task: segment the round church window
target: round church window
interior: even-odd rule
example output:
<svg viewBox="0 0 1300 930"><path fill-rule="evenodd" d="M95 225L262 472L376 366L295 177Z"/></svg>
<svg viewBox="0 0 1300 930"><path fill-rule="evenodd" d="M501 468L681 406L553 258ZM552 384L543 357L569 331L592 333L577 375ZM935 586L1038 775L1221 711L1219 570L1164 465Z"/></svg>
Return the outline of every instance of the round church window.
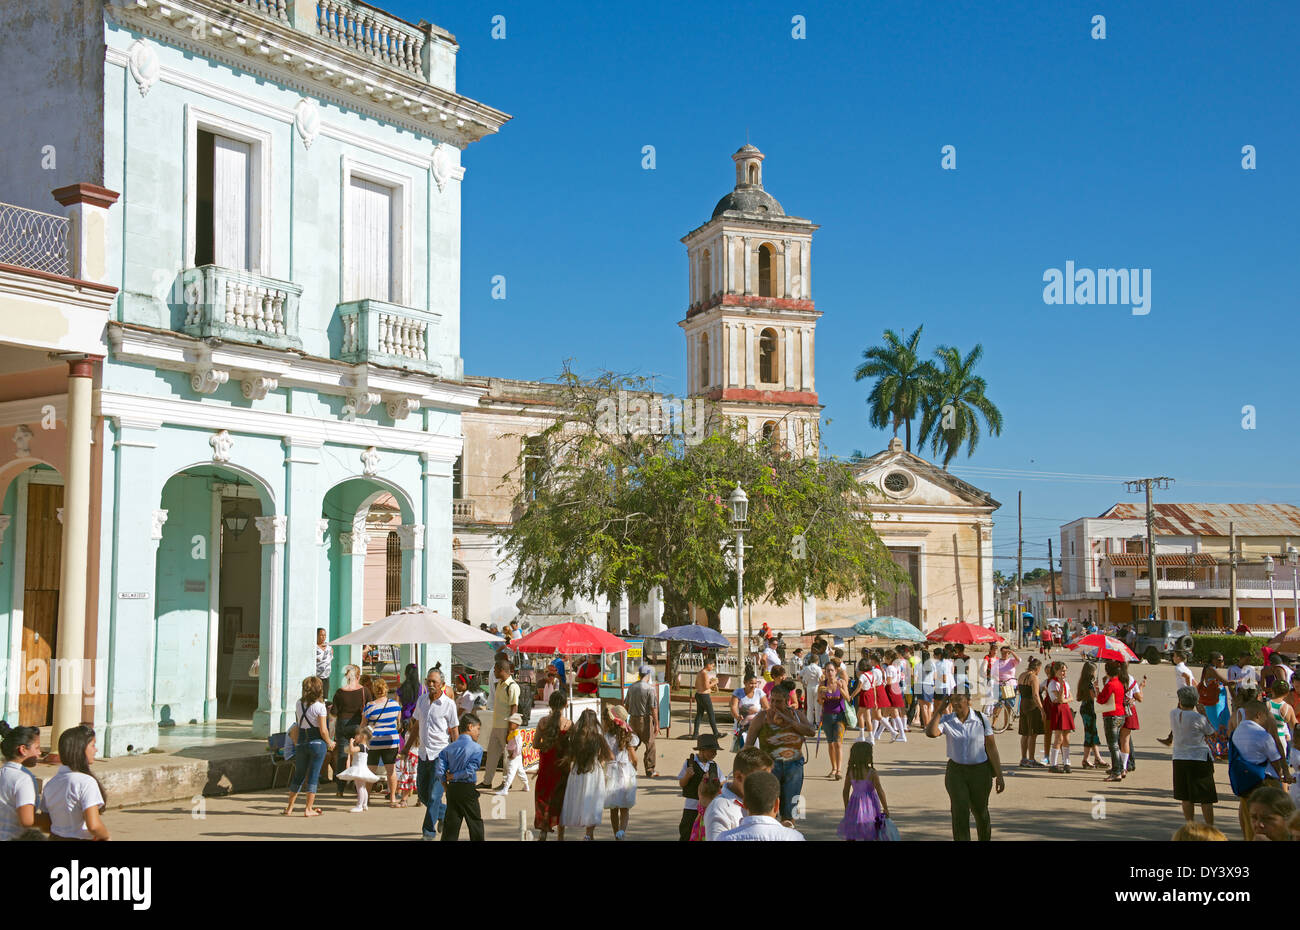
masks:
<svg viewBox="0 0 1300 930"><path fill-rule="evenodd" d="M899 471L895 471L886 475L883 482L884 488L888 491L895 494L900 494L908 490L911 486L911 481L909 477L906 473Z"/></svg>

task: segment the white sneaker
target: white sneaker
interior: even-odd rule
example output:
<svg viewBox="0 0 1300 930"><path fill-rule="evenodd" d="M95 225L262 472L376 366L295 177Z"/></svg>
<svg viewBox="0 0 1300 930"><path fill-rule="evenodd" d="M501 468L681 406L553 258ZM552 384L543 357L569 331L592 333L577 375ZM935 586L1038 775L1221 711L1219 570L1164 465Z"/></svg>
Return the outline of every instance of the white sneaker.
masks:
<svg viewBox="0 0 1300 930"><path fill-rule="evenodd" d="M365 808L359 806L351 808L349 812L353 813L364 812Z"/></svg>
<svg viewBox="0 0 1300 930"><path fill-rule="evenodd" d="M503 796L508 794L508 788L503 788L492 793L496 796Z"/></svg>

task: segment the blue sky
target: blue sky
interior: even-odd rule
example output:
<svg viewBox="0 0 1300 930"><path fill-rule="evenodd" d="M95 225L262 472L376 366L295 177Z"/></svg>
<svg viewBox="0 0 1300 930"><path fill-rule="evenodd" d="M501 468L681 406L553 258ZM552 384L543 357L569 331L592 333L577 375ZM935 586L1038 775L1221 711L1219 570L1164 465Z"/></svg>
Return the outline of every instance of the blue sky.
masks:
<svg viewBox="0 0 1300 930"><path fill-rule="evenodd" d="M1300 500L1295 392L1300 123L1294 50L1300 46L1300 3L876 3L849 12L830 4L718 3L428 3L391 0L385 5L409 19L427 18L457 34L459 91L515 115L500 133L468 148L463 193L462 350L469 373L551 378L569 357L581 368L657 374L665 391L684 391L685 233L704 222L734 179L730 154L748 138L766 153L764 185L788 211L822 225L813 245L812 295L818 305L817 388L830 422L822 437L834 454L883 449L889 435L866 426L866 383L854 383L852 370L883 329L925 326L925 346L984 344L989 395L1004 411L1005 431L981 443L969 466L1110 476L1164 474L1180 480L1163 500ZM953 469L1003 502L994 536L997 555L1015 554L1015 490L1025 490L1026 556L1044 557L1046 537L1061 523L1130 498L1116 480L1065 481L968 473ZM1043 272L1071 260L1080 268L1150 267L1153 293L1148 316L1121 306L1051 306L1043 303ZM492 301L489 282L496 273L507 278L507 300ZM957 171L940 170L940 148L957 149ZM1243 171L1241 148L1255 145L1259 168ZM641 147L656 146L657 169L641 169ZM793 15L806 16L807 39L791 38ZM1091 39L1091 18L1105 15L1107 38ZM506 17L506 40L489 36L495 14ZM1241 428L1246 404L1256 407L1257 429Z"/></svg>

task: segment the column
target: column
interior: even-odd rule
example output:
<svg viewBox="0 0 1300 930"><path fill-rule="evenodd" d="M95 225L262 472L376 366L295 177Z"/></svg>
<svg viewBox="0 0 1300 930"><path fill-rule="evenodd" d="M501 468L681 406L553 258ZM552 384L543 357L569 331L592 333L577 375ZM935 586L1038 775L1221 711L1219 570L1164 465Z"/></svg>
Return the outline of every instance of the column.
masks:
<svg viewBox="0 0 1300 930"><path fill-rule="evenodd" d="M53 701L52 733L56 736L84 720L82 674L85 656L86 583L88 570L91 469L91 408L93 371L100 357L79 355L67 359L69 367L67 411L68 455L65 475L59 606L57 623L56 668L59 673ZM55 685L55 675L50 675L51 686Z"/></svg>
<svg viewBox="0 0 1300 930"><path fill-rule="evenodd" d="M722 251L722 265L720 269L722 285L721 289L724 295L732 293L732 281L731 270L733 265L732 248L732 237L723 233L721 239L723 244Z"/></svg>
<svg viewBox="0 0 1300 930"><path fill-rule="evenodd" d="M219 654L220 609L220 581L221 571L220 544L222 528L222 489L214 486L210 493L209 531L207 541L208 583L208 615L204 710L204 721L214 721L218 718L217 684Z"/></svg>
<svg viewBox="0 0 1300 930"><path fill-rule="evenodd" d="M811 276L810 257L811 239L805 241L801 250L802 274L803 282L803 299L811 300Z"/></svg>
<svg viewBox="0 0 1300 930"><path fill-rule="evenodd" d="M687 350L688 393L694 393L700 389L698 382L698 373L696 368L697 358L696 335L693 333L688 333L686 338Z"/></svg>
<svg viewBox="0 0 1300 930"><path fill-rule="evenodd" d="M813 329L809 327L804 327L799 330L801 362L800 367L800 386L803 391L812 391L810 342Z"/></svg>
<svg viewBox="0 0 1300 930"><path fill-rule="evenodd" d="M88 183L78 183L54 190L51 195L65 207L70 221L69 238L72 277L95 283L108 283L109 274L106 239L109 209L118 199L119 193ZM56 697L56 716L59 702Z"/></svg>
<svg viewBox="0 0 1300 930"><path fill-rule="evenodd" d="M424 546L422 551L424 570L423 603L447 617L451 617L451 569L453 561L451 511L451 475L454 458L437 457L426 452L421 454L423 493ZM449 671L451 667L451 651L448 645L428 645L423 663L426 669L441 661L444 670ZM458 424L452 423L450 429L459 429Z"/></svg>
<svg viewBox="0 0 1300 930"><path fill-rule="evenodd" d="M126 755L128 747L148 749L157 744L158 730L153 711L154 675L156 554L167 512L150 508L149 504L160 500L162 485L155 484L154 463L158 422L114 417L113 479L104 496L104 526L101 567L102 587L96 658L107 657L108 669L98 674L95 714L99 751L104 756Z"/></svg>
<svg viewBox="0 0 1300 930"><path fill-rule="evenodd" d="M424 567L422 557L425 544L425 525L418 523L400 525L395 529L398 534L401 551L402 581L405 589L403 607L410 605L421 605L423 601L423 585ZM419 656L412 653L410 645L402 644L400 662L403 669L408 662L418 662ZM450 666L444 662L444 669L450 674Z"/></svg>
<svg viewBox="0 0 1300 930"><path fill-rule="evenodd" d="M262 547L262 614L259 632L260 648L259 705L252 722L253 737L261 738L283 731L291 721L285 711L285 627L283 609L284 591L284 558L288 519L286 514L254 516Z"/></svg>
<svg viewBox="0 0 1300 930"><path fill-rule="evenodd" d="M712 244L712 253L715 257L712 263L712 270L711 293L716 293L722 290L723 272L725 265L725 241L723 236L719 235Z"/></svg>
<svg viewBox="0 0 1300 930"><path fill-rule="evenodd" d="M795 386L794 371L794 342L797 332L793 327L783 327L782 332L782 340L784 349L783 370L783 376L781 380L787 390L793 390Z"/></svg>
<svg viewBox="0 0 1300 930"><path fill-rule="evenodd" d="M713 334L711 338L711 349L710 360L712 377L710 382L714 385L721 385L722 378L724 350L723 345L723 327L721 323L716 323L713 328Z"/></svg>
<svg viewBox="0 0 1300 930"><path fill-rule="evenodd" d="M746 374L746 387L752 389L755 385L756 375L755 366L756 341L755 326L751 324L744 324Z"/></svg>
<svg viewBox="0 0 1300 930"><path fill-rule="evenodd" d="M688 307L696 303L699 298L697 285L698 275L697 265L698 259L698 250L690 249L688 252Z"/></svg>
<svg viewBox="0 0 1300 930"><path fill-rule="evenodd" d="M791 296L791 240L787 238L783 240L783 278L781 292L781 296L788 298Z"/></svg>
<svg viewBox="0 0 1300 930"><path fill-rule="evenodd" d="M729 323L727 326L729 355L728 364L728 377L726 387L732 387L740 383L738 344L740 329L739 324Z"/></svg>
<svg viewBox="0 0 1300 930"><path fill-rule="evenodd" d="M744 295L753 295L752 252L750 245L750 237L741 237L743 252L744 282Z"/></svg>
<svg viewBox="0 0 1300 930"><path fill-rule="evenodd" d="M284 453L285 485L285 514L287 521L286 551L283 562L285 583L281 592L284 622L283 626L284 710L291 715L298 696L298 685L304 677L314 674L316 629L328 625L328 603L321 604L319 577L321 569L320 549L323 532L320 528L322 491L319 478L323 442L286 437L281 440ZM341 668L335 662L334 672Z"/></svg>

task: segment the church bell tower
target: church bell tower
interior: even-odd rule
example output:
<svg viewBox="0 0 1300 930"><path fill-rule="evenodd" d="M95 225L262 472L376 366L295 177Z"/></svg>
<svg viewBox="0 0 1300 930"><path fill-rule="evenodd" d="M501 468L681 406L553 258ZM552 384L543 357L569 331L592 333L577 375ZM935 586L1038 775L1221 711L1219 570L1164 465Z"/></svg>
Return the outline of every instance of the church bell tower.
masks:
<svg viewBox="0 0 1300 930"><path fill-rule="evenodd" d="M751 435L769 438L799 455L817 455L820 410L814 382L814 334L820 312L815 309L810 290L810 245L817 226L807 219L789 216L763 186L763 153L748 143L731 156L735 164L735 187L718 202L709 221L683 236L689 263L689 296L686 317L680 324L686 336L689 395L709 399L723 416L744 424Z"/></svg>

